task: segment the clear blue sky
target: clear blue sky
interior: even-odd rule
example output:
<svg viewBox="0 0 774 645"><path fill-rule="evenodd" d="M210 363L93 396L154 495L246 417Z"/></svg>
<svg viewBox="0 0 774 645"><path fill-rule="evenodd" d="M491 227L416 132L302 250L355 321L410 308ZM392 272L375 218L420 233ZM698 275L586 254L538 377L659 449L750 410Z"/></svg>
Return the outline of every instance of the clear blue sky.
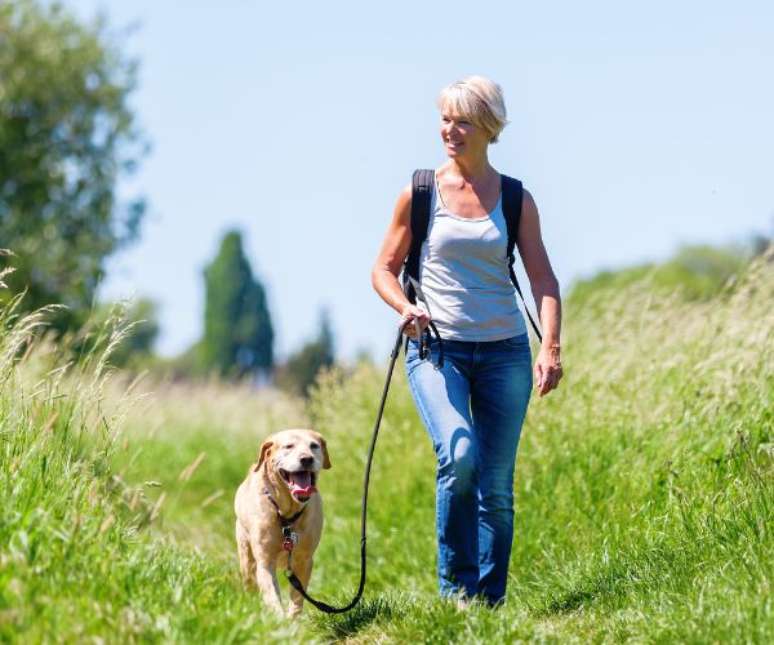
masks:
<svg viewBox="0 0 774 645"><path fill-rule="evenodd" d="M498 2L268 3L244 0L168 2L101 0L67 0L64 4L89 19L102 9L113 28L139 23L139 29L125 38L125 48L141 60L140 83L133 102L153 148L135 179L121 190L143 190L151 205L140 243L113 260L101 297L148 296L161 303L161 353L178 353L200 336L203 316L203 267L215 254L221 235L233 226L242 229L253 268L267 286L281 356L315 334L320 306L329 306L341 356L350 357L361 347L386 356L397 320L370 288L369 273L397 195L414 168L438 166L445 160L438 136L435 98L440 87L472 72L490 76L503 86L511 122L490 155L497 170L522 178L537 200L550 257L563 288L594 271L666 256L682 243L735 241L755 232L771 233L774 202L774 6L769 2Z"/></svg>

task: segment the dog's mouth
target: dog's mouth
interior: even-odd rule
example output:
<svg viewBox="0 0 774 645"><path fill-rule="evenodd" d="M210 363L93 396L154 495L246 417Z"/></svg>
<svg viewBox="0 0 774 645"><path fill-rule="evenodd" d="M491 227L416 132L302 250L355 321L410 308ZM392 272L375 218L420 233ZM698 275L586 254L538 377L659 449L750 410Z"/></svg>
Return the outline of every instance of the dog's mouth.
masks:
<svg viewBox="0 0 774 645"><path fill-rule="evenodd" d="M292 472L281 469L279 471L281 476L288 486L290 490L291 495L299 501L305 502L317 491L316 486L316 472L309 470L301 470Z"/></svg>

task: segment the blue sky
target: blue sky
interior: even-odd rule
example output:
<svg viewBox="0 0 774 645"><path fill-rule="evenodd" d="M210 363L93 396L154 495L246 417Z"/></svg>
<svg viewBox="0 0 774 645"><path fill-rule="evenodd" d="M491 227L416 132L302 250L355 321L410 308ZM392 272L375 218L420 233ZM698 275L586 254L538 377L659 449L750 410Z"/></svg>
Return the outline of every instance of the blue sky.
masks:
<svg viewBox="0 0 774 645"><path fill-rule="evenodd" d="M362 348L386 356L397 318L371 289L369 274L397 196L415 167L435 167L444 162L434 98L442 86L471 73L488 75L503 86L511 122L489 156L497 170L521 178L537 200L550 258L563 288L599 270L665 257L683 243L739 241L754 232L771 233L774 216L774 5L766 2L531 2L264 3L245 0L171 2L167 1L67 0L64 4L88 20L103 11L113 29L138 25L122 42L142 65L133 103L153 149L135 178L120 188L126 193L141 190L151 206L140 242L113 259L100 297L149 296L161 304L162 334L157 348L166 356L183 350L200 336L203 316L203 268L214 255L223 232L241 228L254 270L267 287L281 357L315 334L321 306L330 310L340 354L347 359Z"/></svg>

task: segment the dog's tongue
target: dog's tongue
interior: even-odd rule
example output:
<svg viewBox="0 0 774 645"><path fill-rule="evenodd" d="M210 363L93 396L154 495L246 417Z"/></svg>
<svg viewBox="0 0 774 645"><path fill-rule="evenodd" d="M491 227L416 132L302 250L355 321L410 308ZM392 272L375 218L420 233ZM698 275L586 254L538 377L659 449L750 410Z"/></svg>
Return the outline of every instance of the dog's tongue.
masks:
<svg viewBox="0 0 774 645"><path fill-rule="evenodd" d="M308 497L317 490L312 483L311 472L307 471L289 472L289 481L292 494L299 496Z"/></svg>

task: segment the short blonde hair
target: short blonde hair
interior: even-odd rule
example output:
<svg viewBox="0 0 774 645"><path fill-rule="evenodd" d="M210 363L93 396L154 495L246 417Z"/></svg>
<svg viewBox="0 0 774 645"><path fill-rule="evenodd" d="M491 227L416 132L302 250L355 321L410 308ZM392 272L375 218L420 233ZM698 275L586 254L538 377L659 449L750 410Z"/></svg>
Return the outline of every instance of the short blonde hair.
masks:
<svg viewBox="0 0 774 645"><path fill-rule="evenodd" d="M485 130L490 136L490 142L494 143L498 141L498 137L508 122L502 89L498 84L489 79L482 76L470 76L448 86L441 90L437 103L440 111L450 107L454 114L465 117L475 125Z"/></svg>

